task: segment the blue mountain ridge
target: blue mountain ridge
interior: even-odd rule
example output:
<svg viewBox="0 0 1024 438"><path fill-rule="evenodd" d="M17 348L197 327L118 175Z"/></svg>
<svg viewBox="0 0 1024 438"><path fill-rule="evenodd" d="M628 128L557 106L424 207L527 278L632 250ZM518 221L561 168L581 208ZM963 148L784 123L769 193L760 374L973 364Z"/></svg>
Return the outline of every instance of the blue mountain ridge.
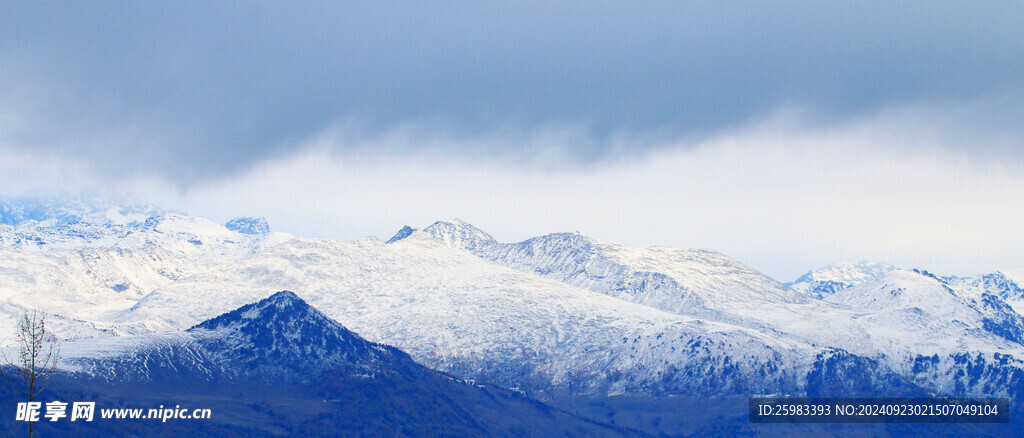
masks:
<svg viewBox="0 0 1024 438"><path fill-rule="evenodd" d="M811 369L792 373L768 386L758 383L787 365L776 360L752 371L743 371L744 351L670 368L666 374L643 376L655 397L589 397L584 394L560 394L544 390L526 393L557 408L541 404L518 393L487 385L483 387L420 366L402 351L386 345L370 343L286 291L199 323L187 330L116 357L89 360L83 365L91 373L59 376L50 398L69 399L68 394L77 394L131 407L173 403L208 404L231 418L204 427L203 436L332 435L329 431L345 431L345 435L491 436L632 434L636 432L595 423L583 417L658 433L722 436L764 432L745 423L742 396L762 392L790 396L954 396L972 394L996 394L1018 400L1024 395L1024 376L1020 359L1006 354L985 355L968 352L944 356L925 354L910 357L913 370L894 370L879 357L858 356L834 347L816 356ZM460 221L435 223L423 231L444 242L533 273L564 281L591 282L625 298L645 294L684 294L684 285L657 271L628 271L603 257L596 241L576 233L557 233L514 244L499 243L482 231ZM986 316L981 329L1016 343L1024 342L1024 319L1000 297L1022 297L1020 286L998 273L971 278L988 291L970 304ZM150 427L120 425L121 429L95 429L95 436L146 435L197 435L188 424ZM958 429L947 426L944 432L969 430L964 435L1012 436L1019 428ZM26 214L27 221L58 221L46 229L63 227L55 215L75 209L66 205L50 212ZM513 378L500 384L518 389L514 360L499 363ZM715 317L697 298L690 298L688 312ZM954 279L914 270L949 289ZM412 236L417 230L406 226L387 242L394 243ZM241 218L238 228L260 229L259 218ZM884 428L860 430L867 436L900 434ZM491 377L449 371L461 377L493 381ZM672 382L709 382L703 386L672 386ZM705 348L711 340L694 338L693 348ZM16 434L18 427L0 421L0 429ZM9 405L17 398L3 389L0 393ZM951 381L955 384L936 390L937 381ZM730 406L730 410L708 410L717 403ZM55 429L79 435L80 429L62 429ZM821 429L785 429L793 433Z"/></svg>
<svg viewBox="0 0 1024 438"><path fill-rule="evenodd" d="M90 424L61 422L36 424L40 436L72 433L77 436L200 436L634 436L642 433L580 418L508 390L462 381L422 366L396 348L369 342L312 308L292 292L284 291L201 323L174 337L137 338L141 347L126 349L122 354L100 359L82 359L76 364L88 372L60 373L39 400L97 401L97 409L108 407L150 408L160 405L212 409L213 415L209 421L160 421L97 420ZM24 426L4 416L0 421L0 434L16 436ZM0 408L13 413L17 396L9 388L2 388Z"/></svg>
<svg viewBox="0 0 1024 438"><path fill-rule="evenodd" d="M41 222L53 221L55 225L67 225L76 224L92 217L101 217L108 211L112 210L122 215L140 215L153 218L162 212L154 206L120 195L114 195L94 193L71 194L66 192L53 192L51 193L28 193L14 197L0 196L0 224L15 225L31 221Z"/></svg>
<svg viewBox="0 0 1024 438"><path fill-rule="evenodd" d="M225 223L225 227L230 230L249 235L269 233L270 229L270 226L264 217L236 217Z"/></svg>

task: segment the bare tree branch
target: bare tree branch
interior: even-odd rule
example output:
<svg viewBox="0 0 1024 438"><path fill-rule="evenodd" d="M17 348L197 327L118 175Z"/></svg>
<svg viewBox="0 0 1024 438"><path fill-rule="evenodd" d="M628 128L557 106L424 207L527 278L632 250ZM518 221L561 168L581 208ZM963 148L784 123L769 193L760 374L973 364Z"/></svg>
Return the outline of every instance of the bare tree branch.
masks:
<svg viewBox="0 0 1024 438"><path fill-rule="evenodd" d="M8 377L6 372L0 372L11 387L27 397L30 402L48 386L51 378L56 371L60 349L58 344L46 342L47 336L45 315L37 311L31 311L24 314L19 323L16 334L19 346L18 362L11 361L4 350L0 349L5 362L16 369L20 373L26 387L25 391ZM33 423L29 422L29 437L33 435Z"/></svg>

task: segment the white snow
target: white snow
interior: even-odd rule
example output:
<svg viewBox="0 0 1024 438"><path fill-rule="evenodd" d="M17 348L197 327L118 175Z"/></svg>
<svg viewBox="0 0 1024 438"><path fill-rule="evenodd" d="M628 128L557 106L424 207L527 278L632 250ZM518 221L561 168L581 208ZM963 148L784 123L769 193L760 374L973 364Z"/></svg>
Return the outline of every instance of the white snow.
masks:
<svg viewBox="0 0 1024 438"><path fill-rule="evenodd" d="M754 376L761 365L776 364L791 376L808 367L817 353L833 347L886 361L899 368L916 355L999 352L1024 358L1024 347L981 329L983 315L977 308L978 291L962 286L951 289L938 279L880 264L839 264L813 273L813 280L844 282L850 286L825 300L814 299L777 282L731 258L711 250L622 246L575 234L553 234L514 244L498 243L486 233L460 221L439 222L389 245L375 239L347 242L325 239L299 239L283 233L239 234L206 219L171 213L160 216L154 227L142 227L106 211L108 223L50 227L36 223L0 227L0 333L13 333L14 317L26 309L41 309L54 315L53 331L63 339L122 336L118 338L74 341L67 357L110 356L160 338L123 336L174 332L283 290L291 290L330 317L369 340L398 346L429 367L493 377L513 372L510 363L556 384L607 384L609 393L635 393L682 366L709 367L727 357Z"/></svg>

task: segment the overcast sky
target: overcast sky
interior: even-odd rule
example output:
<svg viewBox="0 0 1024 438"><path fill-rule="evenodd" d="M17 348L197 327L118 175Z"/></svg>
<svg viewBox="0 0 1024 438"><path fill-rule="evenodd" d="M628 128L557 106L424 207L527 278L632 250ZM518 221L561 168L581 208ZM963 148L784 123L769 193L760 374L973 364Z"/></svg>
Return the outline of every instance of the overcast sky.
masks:
<svg viewBox="0 0 1024 438"><path fill-rule="evenodd" d="M438 219L462 218L508 242L554 231L577 231L624 244L713 247L785 281L835 259L872 259L959 275L1024 265L1024 31L1024 2L553 2L549 1L291 2L126 2L1 2L0 16L0 194L11 195L38 188L107 188L221 221L237 215L266 215L274 228L300 235L352 239L374 234L385 238L406 223L420 228Z"/></svg>

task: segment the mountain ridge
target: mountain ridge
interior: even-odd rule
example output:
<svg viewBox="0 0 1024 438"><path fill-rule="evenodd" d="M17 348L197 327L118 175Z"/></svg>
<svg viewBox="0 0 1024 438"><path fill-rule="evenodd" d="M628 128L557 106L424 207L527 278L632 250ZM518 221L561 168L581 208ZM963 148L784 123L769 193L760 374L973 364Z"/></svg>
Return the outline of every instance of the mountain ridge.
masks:
<svg viewBox="0 0 1024 438"><path fill-rule="evenodd" d="M226 433L258 436L295 434L365 436L420 434L447 436L583 435L590 436L637 436L641 433L577 417L506 389L466 382L419 365L410 356L395 348L370 342L327 317L290 291L283 291L202 322L185 331L132 337L129 342L112 338L75 341L65 345L74 375L60 373L56 385L90 393L99 406L107 406L131 392L133 401L170 397L182 406L212 406L216 416L207 421L182 424L189 434L221 435L220 429L207 429L212 425L229 428Z"/></svg>
<svg viewBox="0 0 1024 438"><path fill-rule="evenodd" d="M468 223L438 221L419 231L407 226L386 242L374 238L355 242L242 234L202 218L166 213L147 228L121 237L62 249L0 248L0 256L17 269L0 269L0 309L12 316L20 308L48 308L64 318L54 328L63 336L120 336L101 341L130 347L132 334L161 337L167 357L203 362L212 351L181 347L178 332L257 300L274 290L301 290L312 305L371 341L402 349L418 362L461 379L491 382L533 395L572 401L573 397L733 397L752 394L809 394L839 388L842 379L859 376L864 395L887 393L876 382L891 382L906 393L979 395L992 390L996 378L1014 382L1024 356L1022 323L1011 302L983 290L1000 281L964 286L960 280L913 271L892 272L890 284L865 286L871 279L821 300L794 290L729 257L711 250L623 246L575 233L555 233L506 244ZM883 296L901 288L913 290L886 306L836 296ZM272 360L244 353L230 362L262 366ZM210 372L236 379L229 371L196 367L194 378L209 378ZM919 303L933 293L951 296L932 308ZM269 340L284 332L268 325L260 329ZM314 355L300 349L281 353L277 357ZM26 223L27 228L45 234L54 229ZM1014 395L1021 388L1013 383L1003 393ZM221 350L246 351L226 343ZM215 332L199 327L194 334Z"/></svg>

